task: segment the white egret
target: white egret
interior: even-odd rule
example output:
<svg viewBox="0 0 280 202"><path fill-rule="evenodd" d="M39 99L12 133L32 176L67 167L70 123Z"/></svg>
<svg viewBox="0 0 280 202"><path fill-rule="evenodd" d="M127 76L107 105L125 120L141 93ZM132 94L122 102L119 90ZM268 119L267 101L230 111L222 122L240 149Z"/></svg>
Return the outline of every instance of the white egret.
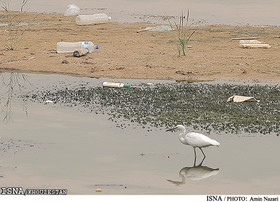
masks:
<svg viewBox="0 0 280 202"><path fill-rule="evenodd" d="M220 144L219 142L208 137L202 134L193 132L187 133L186 132L186 128L182 125L177 125L176 127L169 129L166 131L171 131L180 130L181 132L179 135L179 139L181 143L192 146L194 150L195 158L196 160L196 147L198 147L201 151L205 158L206 156L203 151L202 148L210 146L219 146Z"/></svg>

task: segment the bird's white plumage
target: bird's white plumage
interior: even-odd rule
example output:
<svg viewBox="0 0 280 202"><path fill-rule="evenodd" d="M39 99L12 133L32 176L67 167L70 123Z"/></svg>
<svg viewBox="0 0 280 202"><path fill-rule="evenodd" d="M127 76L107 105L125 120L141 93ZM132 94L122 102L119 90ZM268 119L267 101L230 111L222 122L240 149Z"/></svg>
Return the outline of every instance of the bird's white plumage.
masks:
<svg viewBox="0 0 280 202"><path fill-rule="evenodd" d="M189 132L191 133L184 134L180 137L179 138L182 143L185 144L189 145L193 147L204 147L213 146L217 146L220 144L217 141L213 140L210 138L202 134L193 132ZM183 140L185 141L182 141Z"/></svg>

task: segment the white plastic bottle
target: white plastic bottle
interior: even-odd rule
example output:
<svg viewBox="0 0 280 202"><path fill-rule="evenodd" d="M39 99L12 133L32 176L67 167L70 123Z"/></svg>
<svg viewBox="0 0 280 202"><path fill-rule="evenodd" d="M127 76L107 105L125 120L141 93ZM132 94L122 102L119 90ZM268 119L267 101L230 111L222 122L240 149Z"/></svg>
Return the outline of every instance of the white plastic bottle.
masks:
<svg viewBox="0 0 280 202"><path fill-rule="evenodd" d="M112 18L107 15L103 13L99 13L101 14L85 15L78 15L76 18L76 22L78 25L82 25L97 24L108 23L111 19Z"/></svg>
<svg viewBox="0 0 280 202"><path fill-rule="evenodd" d="M103 87L109 87L124 88L128 88L131 86L128 84L118 83L108 82L104 82L103 85Z"/></svg>
<svg viewBox="0 0 280 202"><path fill-rule="evenodd" d="M99 47L98 45L94 45L91 41L86 41L82 42L58 42L57 45L57 53L72 53L77 50L82 49L80 48L88 49L89 53L90 53L94 51L94 49L98 49Z"/></svg>

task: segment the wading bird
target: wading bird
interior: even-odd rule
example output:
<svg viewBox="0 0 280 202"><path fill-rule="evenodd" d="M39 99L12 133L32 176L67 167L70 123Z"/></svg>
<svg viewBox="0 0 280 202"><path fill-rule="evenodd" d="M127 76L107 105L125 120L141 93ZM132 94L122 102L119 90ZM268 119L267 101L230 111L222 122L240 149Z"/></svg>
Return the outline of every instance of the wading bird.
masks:
<svg viewBox="0 0 280 202"><path fill-rule="evenodd" d="M219 146L220 144L220 143L202 134L193 132L187 133L186 132L186 128L182 125L177 125L176 127L166 130L174 132L172 131L180 130L179 138L180 142L186 145L189 145L193 147L195 156L195 162L196 160L196 147L198 147L201 151L205 158L206 156L203 151L202 148L210 146Z"/></svg>

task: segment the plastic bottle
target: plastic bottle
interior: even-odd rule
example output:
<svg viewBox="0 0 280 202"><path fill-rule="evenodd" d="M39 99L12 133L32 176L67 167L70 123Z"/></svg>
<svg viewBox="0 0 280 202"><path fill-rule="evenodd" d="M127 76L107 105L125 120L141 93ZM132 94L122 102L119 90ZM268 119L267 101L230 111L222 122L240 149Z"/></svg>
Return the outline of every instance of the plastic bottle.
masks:
<svg viewBox="0 0 280 202"><path fill-rule="evenodd" d="M97 24L108 23L111 19L112 18L107 15L103 13L99 13L101 14L85 15L78 15L76 18L76 22L78 25L82 25Z"/></svg>
<svg viewBox="0 0 280 202"><path fill-rule="evenodd" d="M93 49L98 49L99 47L98 45L94 45L91 41L87 41L83 42L58 42L57 45L57 53L72 53L77 50L82 49L80 48L88 49L89 53L93 52L95 50Z"/></svg>
<svg viewBox="0 0 280 202"><path fill-rule="evenodd" d="M118 83L108 82L104 82L103 85L103 87L111 87L124 88L128 88L131 86L128 84Z"/></svg>

